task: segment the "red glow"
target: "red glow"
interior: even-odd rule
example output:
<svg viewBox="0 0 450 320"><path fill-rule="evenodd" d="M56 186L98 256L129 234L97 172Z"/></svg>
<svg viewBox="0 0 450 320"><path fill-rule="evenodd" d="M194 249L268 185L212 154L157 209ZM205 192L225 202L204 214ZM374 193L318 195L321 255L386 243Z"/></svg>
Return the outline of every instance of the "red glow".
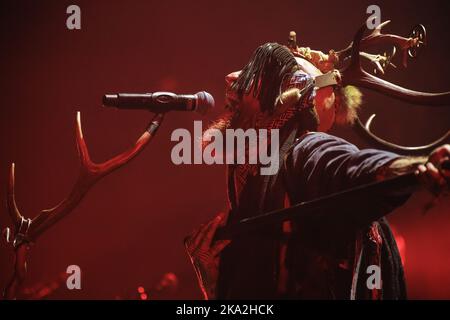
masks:
<svg viewBox="0 0 450 320"><path fill-rule="evenodd" d="M201 299L202 294L182 243L184 237L227 205L225 165L173 165L170 155L175 142L170 139L175 128L192 129L193 120L204 120L204 127L224 112L225 76L246 64L256 47L266 42L286 43L289 31L296 31L299 45L324 50L345 48L364 19L368 1L351 1L351 7L319 1L214 1L199 0L194 5L187 1L135 1L136 6L124 1L75 1L81 8L81 30L68 30L65 25L67 1L7 1L8 10L2 10L2 23L9 28L2 35L3 42L8 43L0 53L2 100L0 111L0 185L3 189L8 181L8 168L11 161L16 163L16 189L18 205L23 215L32 218L43 208L53 206L67 196L78 175L78 161L73 129L73 121L77 110L82 113L84 135L94 161L101 162L123 151L132 144L152 116L146 112L101 107L101 96L106 93L172 91L178 93L210 92L216 100L216 108L205 117L189 112L169 112L155 138L137 158L93 187L74 212L47 231L32 249L26 283L46 284L70 264L78 264L82 270L82 290L68 290L63 279L61 288L52 292L47 299L142 299L141 294L146 298ZM397 229L396 239L406 272L408 296L413 299L450 299L450 209L449 196L424 216L421 212L421 203L413 201L386 217ZM443 6L423 1L380 1L383 16L393 20L384 31L407 36L414 24L420 23L426 26L431 41L419 58L409 61L407 68L390 69L386 79L417 90L448 91L447 77L450 19L445 19ZM403 145L425 144L447 131L450 108L415 107L367 90L360 114L364 120L373 112L380 113L374 124L374 131L381 136ZM11 248L2 243L0 247L0 290L9 281L13 268ZM369 147L347 127L336 127L332 133L363 147ZM168 271L174 271L181 279L171 276L160 284L164 292L153 293L153 288ZM12 226L10 218L3 209L0 213L0 226ZM172 21L183 21L192 16L182 28ZM5 203L5 191L1 189L0 202ZM316 15L326 8L327 15ZM156 13L148 20L149 12Z"/></svg>
<svg viewBox="0 0 450 320"><path fill-rule="evenodd" d="M143 300L147 300L148 299L148 295L146 293L142 293L140 296L140 299Z"/></svg>

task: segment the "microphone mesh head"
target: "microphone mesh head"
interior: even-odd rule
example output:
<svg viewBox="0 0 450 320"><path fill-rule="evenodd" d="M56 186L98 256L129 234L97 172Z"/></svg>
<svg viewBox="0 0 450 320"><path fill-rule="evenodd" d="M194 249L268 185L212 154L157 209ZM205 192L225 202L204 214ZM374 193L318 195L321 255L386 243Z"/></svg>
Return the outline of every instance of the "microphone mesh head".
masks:
<svg viewBox="0 0 450 320"><path fill-rule="evenodd" d="M197 104L196 111L203 115L205 115L211 109L214 107L215 103L213 96L207 92L203 91L196 93L197 99Z"/></svg>

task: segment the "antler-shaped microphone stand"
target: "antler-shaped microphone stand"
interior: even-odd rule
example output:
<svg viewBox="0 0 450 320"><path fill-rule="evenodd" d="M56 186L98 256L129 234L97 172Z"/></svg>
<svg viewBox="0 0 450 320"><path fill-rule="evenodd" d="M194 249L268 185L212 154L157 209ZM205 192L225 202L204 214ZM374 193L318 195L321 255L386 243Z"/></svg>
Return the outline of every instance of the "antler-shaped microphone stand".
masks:
<svg viewBox="0 0 450 320"><path fill-rule="evenodd" d="M71 212L80 202L92 186L103 177L126 164L143 150L143 149L153 137L163 120L164 114L156 114L145 131L131 148L109 160L98 164L91 161L88 149L82 133L80 117L80 112L77 112L76 123L76 140L80 161L80 172L77 180L68 197L55 207L51 209L44 210L33 219L25 218L19 211L15 199L15 166L13 162L10 170L9 183L7 194L7 209L13 223L13 232L10 228L6 228L4 232L8 242L12 242L15 252L14 272L2 296L6 299L15 299L18 292L25 278L27 270L26 262L30 246L41 234Z"/></svg>

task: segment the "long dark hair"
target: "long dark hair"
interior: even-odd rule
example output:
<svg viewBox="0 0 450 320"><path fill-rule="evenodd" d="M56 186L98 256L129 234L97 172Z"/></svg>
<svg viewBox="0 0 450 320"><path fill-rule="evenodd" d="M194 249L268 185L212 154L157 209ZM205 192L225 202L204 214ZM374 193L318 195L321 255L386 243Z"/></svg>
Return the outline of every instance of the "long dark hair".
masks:
<svg viewBox="0 0 450 320"><path fill-rule="evenodd" d="M266 43L256 49L247 65L243 68L239 76L232 85L232 89L236 91L241 99L243 95L253 91L253 96L259 100L262 111L266 111L273 112L276 98L278 97L280 88L282 82L287 76L292 74L295 70L297 63L293 55L287 47L276 43Z"/></svg>

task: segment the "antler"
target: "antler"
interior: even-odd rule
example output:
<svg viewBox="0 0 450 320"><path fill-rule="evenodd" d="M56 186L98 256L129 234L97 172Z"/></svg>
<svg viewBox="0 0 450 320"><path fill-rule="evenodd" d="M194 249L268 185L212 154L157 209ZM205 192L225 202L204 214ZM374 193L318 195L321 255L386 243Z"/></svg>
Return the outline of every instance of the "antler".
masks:
<svg viewBox="0 0 450 320"><path fill-rule="evenodd" d="M391 20L388 20L378 25L367 37L360 39L359 49L362 51L374 46L382 44L385 45L391 45L402 53L402 62L405 69L407 66L408 55L411 57L416 57L418 49L426 44L426 35L425 28L421 25L417 25L413 30L408 38L392 34L385 34L381 33L382 28L389 24ZM335 53L342 58L352 53L354 41L346 48ZM366 24L362 27L366 30Z"/></svg>
<svg viewBox="0 0 450 320"><path fill-rule="evenodd" d="M17 289L24 279L26 272L26 253L30 243L35 241L42 233L63 218L75 208L83 198L87 192L98 180L129 162L132 159L144 148L154 135L159 127L163 119L163 114L159 114L154 117L146 130L131 148L111 159L99 164L92 162L83 135L81 127L80 112L77 112L76 123L76 141L81 165L79 176L68 197L55 207L51 209L44 210L33 219L25 218L21 215L16 203L15 196L15 164L11 164L9 184L7 195L7 208L13 224L14 234L14 239L13 244L16 249L15 270L13 276L4 293L5 298L10 299L15 297ZM9 242L11 234L10 229L6 229L6 237Z"/></svg>
<svg viewBox="0 0 450 320"><path fill-rule="evenodd" d="M450 105L450 92L436 93L430 93L410 90L381 79L368 73L361 67L360 56L360 50L363 43L367 46L372 44L387 43L399 46L401 50L405 50L408 39L393 35L384 35L380 33L381 27L388 23L385 22L372 32L372 34L364 39L362 39L363 35L366 30L365 24L359 29L354 38L351 48L351 61L349 65L341 71L343 85L354 85L373 90L397 99L419 105L442 106ZM441 138L430 144L420 147L405 147L393 144L375 136L370 130L370 124L365 126L358 120L356 123L358 130L358 134L363 132L363 138L367 138L373 142L386 148L397 152L406 153L416 152L417 153L426 153L430 151L447 139L450 134L450 130Z"/></svg>
<svg viewBox="0 0 450 320"><path fill-rule="evenodd" d="M407 146L402 146L392 143L381 138L372 133L370 129L372 122L376 115L372 114L364 125L357 117L354 129L359 135L367 140L369 140L378 147L382 148L386 148L392 151L402 154L419 155L429 153L430 150L432 150L438 146L444 144L450 137L450 130L440 138L426 145L409 147Z"/></svg>

